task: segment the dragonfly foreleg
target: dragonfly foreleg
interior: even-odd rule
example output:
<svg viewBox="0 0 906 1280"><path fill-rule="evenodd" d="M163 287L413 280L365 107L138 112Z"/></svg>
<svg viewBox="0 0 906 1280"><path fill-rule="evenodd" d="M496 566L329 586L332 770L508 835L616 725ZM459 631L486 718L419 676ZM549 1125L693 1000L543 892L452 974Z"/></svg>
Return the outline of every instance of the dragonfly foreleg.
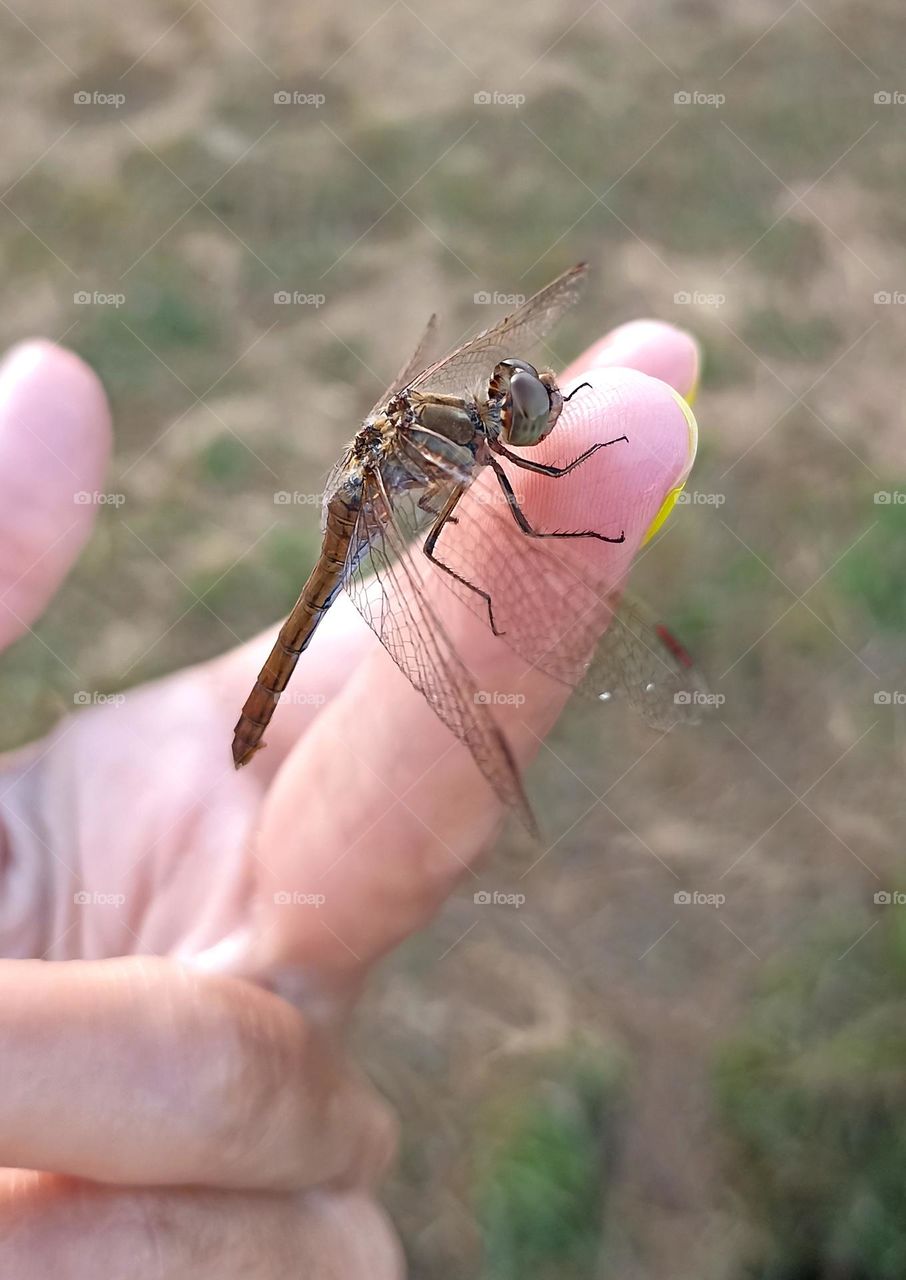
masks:
<svg viewBox="0 0 906 1280"><path fill-rule="evenodd" d="M628 442L628 436L622 435L611 440L594 444L571 462L563 467L547 464L543 464L511 452L498 440L494 441L488 440L488 444L491 449L519 467L533 472L555 478L561 477L569 473L584 462L598 450L619 442Z"/></svg>
<svg viewBox="0 0 906 1280"><path fill-rule="evenodd" d="M439 496L437 490L431 489L425 491L419 499L417 504L420 509L436 517L441 514L441 508L436 504ZM448 516L446 522L454 525L458 523L458 519L454 516Z"/></svg>
<svg viewBox="0 0 906 1280"><path fill-rule="evenodd" d="M492 457L490 463L500 484L517 524L525 535L536 538L593 538L609 543L619 544L625 541L625 530L616 537L610 537L594 531L559 531L543 532L535 530L530 524L521 508L508 478L502 466Z"/></svg>
<svg viewBox="0 0 906 1280"><path fill-rule="evenodd" d="M440 560L434 553L437 541L442 530L447 523L458 523L452 513L464 491L464 486L458 486L450 495L429 532L423 546L423 550L428 559L444 572L483 599L487 607L490 626L494 636L502 636L506 634L497 628L494 617L491 595L474 584Z"/></svg>

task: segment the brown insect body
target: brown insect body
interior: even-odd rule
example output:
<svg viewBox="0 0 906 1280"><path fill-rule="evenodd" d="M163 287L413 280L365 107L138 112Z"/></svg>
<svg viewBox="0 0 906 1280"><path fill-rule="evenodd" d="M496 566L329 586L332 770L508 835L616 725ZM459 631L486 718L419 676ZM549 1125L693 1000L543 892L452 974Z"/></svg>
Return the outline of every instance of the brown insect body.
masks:
<svg viewBox="0 0 906 1280"><path fill-rule="evenodd" d="M440 572L451 590L532 666L598 698L614 687L653 723L675 722L677 706L696 709L690 694L677 701L673 689L699 688L682 649L621 595L565 575L561 557L544 554L541 539L584 538L620 544L625 533L539 531L522 509L507 469L515 467L554 478L567 475L601 449L627 442L625 435L597 443L564 465L538 462L530 452L558 422L565 402L551 370L539 371L521 357L576 299L587 271L583 263L557 278L508 317L433 364L425 358L434 323L393 384L368 415L328 479L322 503L322 551L251 691L234 730L233 759L238 768L262 746L262 735L302 653L340 590L344 587L391 657L444 723L463 742L501 801L516 808L531 829L533 821L514 757L485 700L479 696L423 584L423 572ZM484 497L472 492L472 480L484 469L493 472L505 501L475 517ZM566 597L578 622L556 639L555 621ZM596 654L594 645L610 620L611 624Z"/></svg>

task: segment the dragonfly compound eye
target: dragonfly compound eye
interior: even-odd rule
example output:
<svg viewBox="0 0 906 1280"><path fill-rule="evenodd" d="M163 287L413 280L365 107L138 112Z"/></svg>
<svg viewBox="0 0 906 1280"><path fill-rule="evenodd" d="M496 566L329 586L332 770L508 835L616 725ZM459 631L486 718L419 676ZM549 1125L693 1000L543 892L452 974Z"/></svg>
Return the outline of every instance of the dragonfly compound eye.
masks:
<svg viewBox="0 0 906 1280"><path fill-rule="evenodd" d="M512 370L509 382L509 395L502 414L502 431L506 443L516 446L531 446L540 442L550 431L551 399L550 392L533 367L524 362L513 360L502 362Z"/></svg>

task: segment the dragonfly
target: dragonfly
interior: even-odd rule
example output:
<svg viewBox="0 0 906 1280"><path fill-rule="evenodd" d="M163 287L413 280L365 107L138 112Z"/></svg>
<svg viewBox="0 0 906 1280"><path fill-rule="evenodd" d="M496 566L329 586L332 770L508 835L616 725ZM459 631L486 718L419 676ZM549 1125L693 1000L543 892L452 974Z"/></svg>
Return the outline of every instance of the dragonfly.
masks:
<svg viewBox="0 0 906 1280"><path fill-rule="evenodd" d="M433 315L413 355L371 411L329 476L323 497L321 553L255 682L235 727L232 751L235 767L244 766L263 745L263 735L296 666L329 608L344 589L402 672L467 749L498 797L537 830L512 750L449 635L428 574L436 575L527 663L582 693L605 700L619 694L653 726L663 730L695 718L704 686L684 648L639 600L570 569L567 559L551 550L567 540L589 539L612 544L624 542L624 530L547 531L535 527L518 498L510 467L556 481L586 464L600 450L630 447L626 435L596 443L562 466L539 462L530 452L554 430L566 405L591 384L583 383L564 396L551 369L536 367L525 358L578 298L589 268L581 262L531 297L507 317L432 363L428 357L437 322ZM552 626L565 615L571 622L553 644Z"/></svg>

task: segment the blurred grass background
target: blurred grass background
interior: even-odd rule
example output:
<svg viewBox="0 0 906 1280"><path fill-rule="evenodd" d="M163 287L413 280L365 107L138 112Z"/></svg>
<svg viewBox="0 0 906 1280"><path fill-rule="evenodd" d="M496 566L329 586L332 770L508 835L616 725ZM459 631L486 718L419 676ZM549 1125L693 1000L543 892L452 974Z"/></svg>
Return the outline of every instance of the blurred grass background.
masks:
<svg viewBox="0 0 906 1280"><path fill-rule="evenodd" d="M73 345L102 375L113 402L118 446L107 489L122 494L34 635L2 656L3 747L27 740L72 706L74 670L84 688L117 689L216 653L286 612L317 553L316 507L274 505L275 490L317 492L335 455L436 308L451 342L492 319L476 291L530 292L582 257L595 268L590 295L551 340L564 362L609 326L651 314L692 329L706 353L697 410L703 437L691 494L640 562L636 585L681 632L726 703L706 730L659 742L619 713L569 712L531 778L546 829L566 832L542 860L520 831L508 832L481 885L526 894L521 909L475 907L471 887L385 967L360 1019L366 1064L403 1113L405 1151L388 1195L417 1277L586 1275L732 1277L755 1255L800 1265L776 1196L750 1191L753 1165L787 1197L781 1101L761 1116L762 1078L754 1068L723 1092L719 1124L711 1076L714 1044L760 1008L747 1002L765 967L802 938L801 968L845 995L869 984L867 1002L902 998L903 969L859 940L897 878L904 813L902 709L875 696L904 688L906 506L874 496L904 491L902 355L906 325L903 275L906 15L894 1L720 5L714 0L543 6L422 3L252 6L239 0L124 0L118 6L0 5L0 90L9 126L1 162L2 342L39 332ZM581 1207L561 1257L521 1256L546 1171L559 1168ZM875 1124L903 1088L903 1059L863 1053L852 1125ZM633 1065L624 1083L589 1086L569 1047L587 1035ZM845 1271L820 1251L787 1276L897 1275L870 1248ZM486 1117L518 1068L523 1112L501 1133ZM613 1090L626 1095L618 1161L595 1163L610 1145ZM721 908L675 904L677 890L724 894ZM836 1162L831 1204L861 1168L848 1157ZM804 942L829 917L844 923L832 946ZM75 302L77 292L123 294L122 305ZM279 291L324 297L323 305L274 302ZM521 104L475 102L479 92L522 95ZM279 93L323 96L320 105L274 101ZM893 1231L902 1258L904 1215ZM902 1145L888 1152L902 1175Z"/></svg>

